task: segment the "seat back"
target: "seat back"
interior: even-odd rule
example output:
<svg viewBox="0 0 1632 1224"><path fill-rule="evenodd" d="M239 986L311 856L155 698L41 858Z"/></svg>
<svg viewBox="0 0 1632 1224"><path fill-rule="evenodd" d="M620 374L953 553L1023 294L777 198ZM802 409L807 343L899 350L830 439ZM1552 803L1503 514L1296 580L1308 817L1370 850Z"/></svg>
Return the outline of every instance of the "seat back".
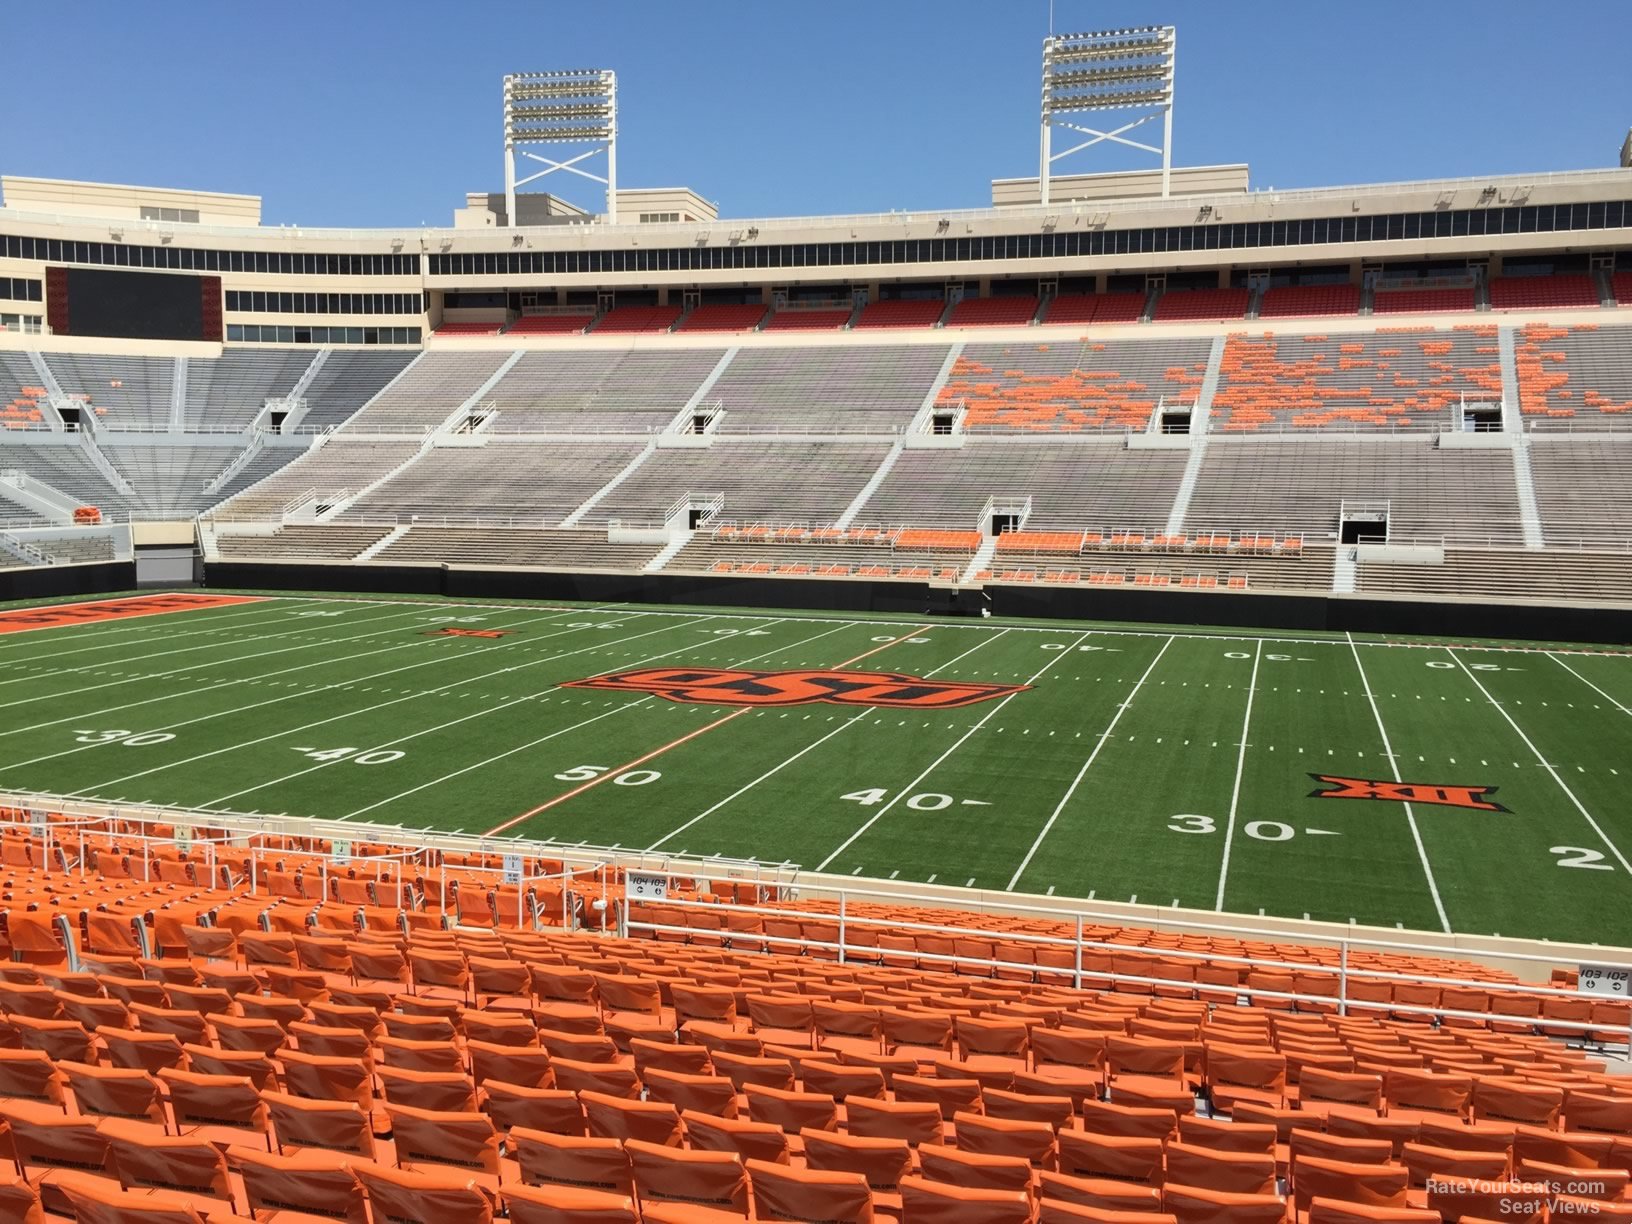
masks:
<svg viewBox="0 0 1632 1224"><path fill-rule="evenodd" d="M399 1165L447 1165L497 1176L499 1168L500 1137L488 1115L480 1112L445 1111L390 1105L386 1111L391 1121L396 1157Z"/></svg>
<svg viewBox="0 0 1632 1224"><path fill-rule="evenodd" d="M841 1224L871 1224L873 1217L872 1195L866 1179L859 1174L824 1170L794 1169L786 1165L750 1159L746 1165L752 1192L755 1219Z"/></svg>
<svg viewBox="0 0 1632 1224"><path fill-rule="evenodd" d="M629 1162L621 1142L614 1139L559 1135L516 1125L509 1133L509 1141L519 1165L523 1181L532 1185L556 1184L627 1195L632 1193L633 1184Z"/></svg>
<svg viewBox="0 0 1632 1224"><path fill-rule="evenodd" d="M863 1176L874 1191L893 1193L913 1166L913 1150L905 1139L873 1138L814 1130L801 1131L806 1166L812 1169L853 1173Z"/></svg>
<svg viewBox="0 0 1632 1224"><path fill-rule="evenodd" d="M1025 1192L969 1189L909 1175L901 1180L903 1224L1029 1224L1032 1213L1031 1200Z"/></svg>
<svg viewBox="0 0 1632 1224"><path fill-rule="evenodd" d="M492 1200L465 1175L443 1170L414 1170L394 1169L360 1160L352 1167L370 1205L370 1213L376 1221L390 1221L394 1224L491 1224L493 1217Z"/></svg>
<svg viewBox="0 0 1632 1224"><path fill-rule="evenodd" d="M630 1139L623 1145L630 1164L638 1199L644 1204L648 1202L672 1202L689 1204L746 1215L748 1211L748 1181L742 1161L733 1153L683 1150Z"/></svg>

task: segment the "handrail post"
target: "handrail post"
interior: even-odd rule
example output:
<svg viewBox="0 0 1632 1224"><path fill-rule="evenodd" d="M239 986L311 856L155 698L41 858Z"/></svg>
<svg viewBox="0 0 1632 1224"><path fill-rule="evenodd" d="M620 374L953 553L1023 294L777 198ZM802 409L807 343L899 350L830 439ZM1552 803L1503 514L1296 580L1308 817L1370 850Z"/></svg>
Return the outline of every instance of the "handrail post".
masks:
<svg viewBox="0 0 1632 1224"><path fill-rule="evenodd" d="M1345 937L1340 943L1339 988L1339 1015L1348 1016L1347 1001L1348 968L1349 954L1349 942Z"/></svg>
<svg viewBox="0 0 1632 1224"><path fill-rule="evenodd" d="M1074 972L1074 988L1082 989L1083 922L1083 917L1079 912L1076 916L1075 925Z"/></svg>

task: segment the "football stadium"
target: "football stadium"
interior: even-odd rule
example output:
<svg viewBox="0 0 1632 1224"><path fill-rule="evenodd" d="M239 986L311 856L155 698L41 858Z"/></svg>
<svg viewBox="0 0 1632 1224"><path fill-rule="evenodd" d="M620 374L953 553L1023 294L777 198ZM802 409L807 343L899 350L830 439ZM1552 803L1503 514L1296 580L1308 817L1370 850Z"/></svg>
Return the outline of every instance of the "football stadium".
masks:
<svg viewBox="0 0 1632 1224"><path fill-rule="evenodd" d="M542 66L487 81L494 190L466 193L446 225L317 228L270 221L259 195L0 173L0 1152L0 1223L723 1224L1388 1224L1632 1217L1632 132L1595 167L1276 190L1240 164L1174 160L1179 26L1159 24L1040 36L1034 175L991 178L987 206L737 218L693 187L633 187L615 38L603 69ZM1038 78L992 74L980 90L1025 94Z"/></svg>

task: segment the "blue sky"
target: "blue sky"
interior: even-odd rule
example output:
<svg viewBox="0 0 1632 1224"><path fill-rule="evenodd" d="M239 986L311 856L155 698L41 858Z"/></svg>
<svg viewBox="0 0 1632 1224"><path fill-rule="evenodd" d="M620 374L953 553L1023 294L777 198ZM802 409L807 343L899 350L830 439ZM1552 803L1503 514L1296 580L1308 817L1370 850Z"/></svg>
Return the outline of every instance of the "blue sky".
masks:
<svg viewBox="0 0 1632 1224"><path fill-rule="evenodd" d="M204 2L23 4L7 5L5 39L30 82L0 125L0 173L260 193L267 223L378 226L446 224L467 190L501 190L500 83L505 71L613 67L621 89L620 178L624 187L690 185L735 217L986 205L990 178L1036 174L1040 45L1048 27L1048 0L687 0L517 0ZM1059 31L1173 22L1179 30L1175 162L1249 162L1254 185L1282 187L1611 166L1632 117L1632 88L1606 47L1625 32L1625 0L1578 0L1551 10L1510 0L1379 0L1357 5L1288 0L1221 3L1055 0ZM1059 164L1056 172L1117 168L1133 161L1083 158ZM567 197L597 207L593 185L575 179Z"/></svg>

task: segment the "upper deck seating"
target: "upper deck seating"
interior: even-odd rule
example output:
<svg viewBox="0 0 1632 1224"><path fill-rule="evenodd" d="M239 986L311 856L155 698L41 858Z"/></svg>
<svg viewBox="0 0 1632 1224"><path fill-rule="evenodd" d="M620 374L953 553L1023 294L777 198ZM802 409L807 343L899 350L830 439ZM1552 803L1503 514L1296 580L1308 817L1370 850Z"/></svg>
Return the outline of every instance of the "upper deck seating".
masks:
<svg viewBox="0 0 1632 1224"><path fill-rule="evenodd" d="M939 299L879 300L864 307L854 326L859 329L888 328L930 328L935 326L945 308L945 302Z"/></svg>
<svg viewBox="0 0 1632 1224"><path fill-rule="evenodd" d="M1259 318L1341 316L1358 314L1360 304L1360 288L1350 284L1271 286L1261 297L1258 312Z"/></svg>

